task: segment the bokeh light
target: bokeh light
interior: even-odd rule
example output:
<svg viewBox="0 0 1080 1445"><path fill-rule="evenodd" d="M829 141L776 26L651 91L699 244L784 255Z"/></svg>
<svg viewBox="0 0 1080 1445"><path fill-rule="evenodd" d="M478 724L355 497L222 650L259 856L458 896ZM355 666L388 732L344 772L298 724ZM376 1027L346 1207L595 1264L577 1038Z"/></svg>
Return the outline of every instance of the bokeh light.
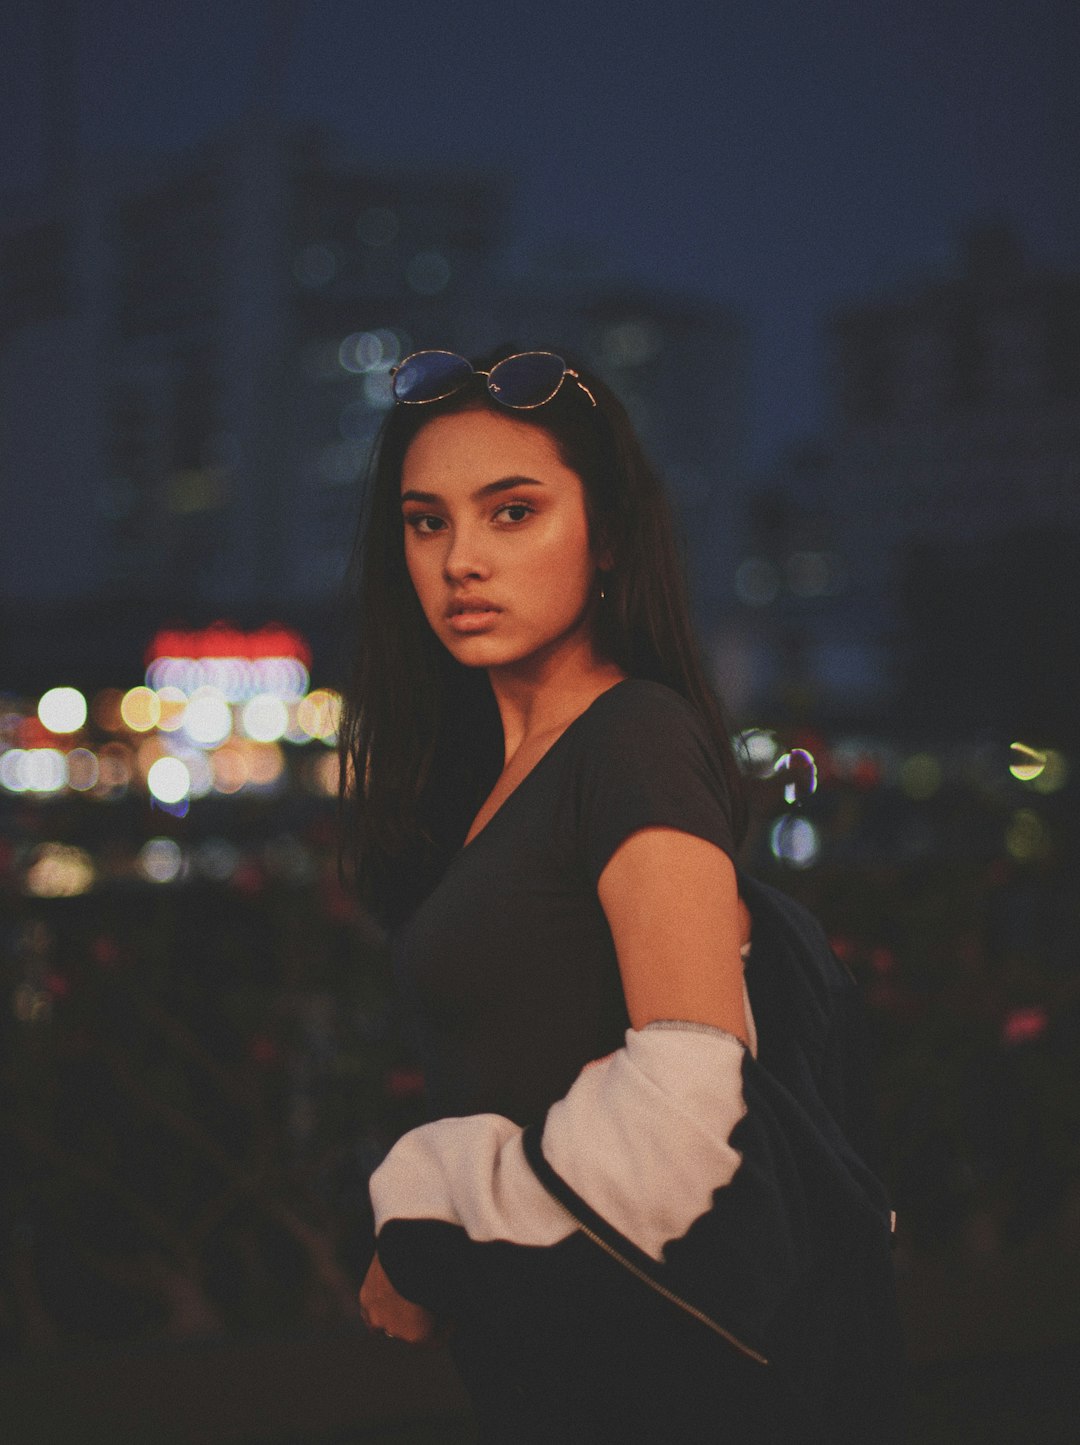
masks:
<svg viewBox="0 0 1080 1445"><path fill-rule="evenodd" d="M84 695L73 687L57 687L47 691L40 699L37 710L38 719L51 733L64 734L76 732L85 724L87 716L87 704Z"/></svg>
<svg viewBox="0 0 1080 1445"><path fill-rule="evenodd" d="M770 830L769 837L770 850L774 858L790 867L804 869L812 866L820 854L821 844L818 830L809 819L799 816L786 815L775 821Z"/></svg>
<svg viewBox="0 0 1080 1445"><path fill-rule="evenodd" d="M174 840L164 837L156 837L147 841L138 854L137 865L140 872L148 881L159 884L165 884L173 882L180 878L184 870L184 856L180 847Z"/></svg>
<svg viewBox="0 0 1080 1445"><path fill-rule="evenodd" d="M213 773L213 786L217 792L228 795L238 792L249 780L250 774L243 747L238 743L227 743L211 754L209 759Z"/></svg>
<svg viewBox="0 0 1080 1445"><path fill-rule="evenodd" d="M288 709L279 697L272 694L258 694L245 704L242 711L242 723L244 731L248 737L260 742L277 742L285 733L289 724Z"/></svg>
<svg viewBox="0 0 1080 1445"><path fill-rule="evenodd" d="M21 793L26 791L26 785L23 780L22 767L25 751L17 748L11 748L4 752L0 759L0 785L7 791L13 793Z"/></svg>
<svg viewBox="0 0 1080 1445"><path fill-rule="evenodd" d="M1019 741L1011 743L1009 771L1018 780L1026 782L1031 781L1038 777L1046 767L1047 753Z"/></svg>
<svg viewBox="0 0 1080 1445"><path fill-rule="evenodd" d="M802 802L816 791L818 779L817 768L812 754L804 748L794 748L779 757L773 765L773 773L784 777L784 798L789 805Z"/></svg>
<svg viewBox="0 0 1080 1445"><path fill-rule="evenodd" d="M192 686L208 686L218 689L229 702L239 702L252 692L251 663L242 657L210 657L200 659L190 675Z"/></svg>
<svg viewBox="0 0 1080 1445"><path fill-rule="evenodd" d="M754 778L763 778L771 774L779 752L779 746L772 730L754 727L746 729L736 737L736 749L745 761L745 766Z"/></svg>
<svg viewBox="0 0 1080 1445"><path fill-rule="evenodd" d="M173 757L160 757L150 768L147 775L147 784L151 793L156 799L165 804L178 804L189 795L191 785L191 778L187 767L181 759Z"/></svg>
<svg viewBox="0 0 1080 1445"><path fill-rule="evenodd" d="M152 766L158 759L172 755L172 750L166 746L168 740L157 734L152 734L139 740L135 750L137 770L144 783Z"/></svg>
<svg viewBox="0 0 1080 1445"><path fill-rule="evenodd" d="M1021 809L1015 812L1005 831L1005 846L1011 857L1020 862L1034 862L1046 857L1051 849L1050 834L1045 824L1037 813L1029 809Z"/></svg>
<svg viewBox="0 0 1080 1445"><path fill-rule="evenodd" d="M146 686L137 686L125 693L120 704L120 714L127 727L135 732L145 732L157 727L161 716L161 703L158 695Z"/></svg>
<svg viewBox="0 0 1080 1445"><path fill-rule="evenodd" d="M166 684L156 691L160 710L157 726L161 732L176 732L182 727L188 702L188 695L178 687Z"/></svg>
<svg viewBox="0 0 1080 1445"><path fill-rule="evenodd" d="M355 332L343 339L338 350L338 360L341 368L353 374L361 374L380 369L388 369L399 360L400 344L396 333L387 329L379 329L374 331Z"/></svg>
<svg viewBox="0 0 1080 1445"><path fill-rule="evenodd" d="M80 847L54 842L40 844L33 852L25 877L25 889L31 896L46 898L73 897L87 892L93 885L95 877L94 865L89 853Z"/></svg>
<svg viewBox="0 0 1080 1445"><path fill-rule="evenodd" d="M19 766L23 790L43 794L53 794L65 787L67 780L67 767L65 755L57 749L47 748L37 748L24 751Z"/></svg>
<svg viewBox="0 0 1080 1445"><path fill-rule="evenodd" d="M164 689L175 688L186 694L195 690L204 680L200 667L194 659L180 657L160 656L152 660L147 667L145 677L146 684L160 694Z"/></svg>
<svg viewBox="0 0 1080 1445"><path fill-rule="evenodd" d="M188 772L189 784L187 796L194 800L207 796L214 788L214 769L207 754L194 748L177 748L170 743L170 755L182 762Z"/></svg>
<svg viewBox="0 0 1080 1445"><path fill-rule="evenodd" d="M282 780L285 770L285 759L281 747L275 743L253 743L248 745L245 755L251 785L260 788L273 788Z"/></svg>
<svg viewBox="0 0 1080 1445"><path fill-rule="evenodd" d="M97 758L93 751L85 748L75 748L67 756L68 787L78 792L87 792L93 789L99 781L100 771Z"/></svg>
<svg viewBox="0 0 1080 1445"><path fill-rule="evenodd" d="M1031 786L1034 791L1043 794L1050 794L1060 791L1068 781L1070 770L1064 756L1054 749L1047 749L1046 754L1046 764L1037 777L1032 780Z"/></svg>
<svg viewBox="0 0 1080 1445"><path fill-rule="evenodd" d="M303 746L311 743L313 737L299 724L298 713L304 699L301 699L287 703L288 723L283 736L284 740L294 745Z"/></svg>
<svg viewBox="0 0 1080 1445"><path fill-rule="evenodd" d="M1041 749L1032 747L1022 742L1015 742L1011 744L1009 770L1013 777L1031 787L1033 791L1043 794L1051 794L1063 788L1068 780L1069 768L1064 756L1053 748Z"/></svg>
<svg viewBox="0 0 1080 1445"><path fill-rule="evenodd" d="M302 697L309 685L309 675L306 667L299 659L292 657L268 657L256 659L252 665L253 692L270 693L287 702Z"/></svg>
<svg viewBox="0 0 1080 1445"><path fill-rule="evenodd" d="M18 1022L29 1024L44 1024L50 1020L52 1009L52 995L46 990L39 990L26 983L22 983L14 990L12 1002L14 1016Z"/></svg>
<svg viewBox="0 0 1080 1445"><path fill-rule="evenodd" d="M1013 1047L1034 1041L1045 1033L1049 1023L1049 1018L1046 1008L1041 1005L1034 1005L1014 1009L1006 1015L1002 1025L1002 1042L1008 1046Z"/></svg>
<svg viewBox="0 0 1080 1445"><path fill-rule="evenodd" d="M225 740L232 730L232 711L221 691L211 686L200 687L189 699L184 715L183 730L192 743L205 747L215 747Z"/></svg>
<svg viewBox="0 0 1080 1445"><path fill-rule="evenodd" d="M367 404L374 410L383 411L389 409L393 404L392 379L387 371L377 371L366 374L363 379L362 393Z"/></svg>
<svg viewBox="0 0 1080 1445"><path fill-rule="evenodd" d="M315 689L301 700L297 706L296 719L299 726L309 737L329 742L335 740L340 721L342 703L339 694L327 689Z"/></svg>

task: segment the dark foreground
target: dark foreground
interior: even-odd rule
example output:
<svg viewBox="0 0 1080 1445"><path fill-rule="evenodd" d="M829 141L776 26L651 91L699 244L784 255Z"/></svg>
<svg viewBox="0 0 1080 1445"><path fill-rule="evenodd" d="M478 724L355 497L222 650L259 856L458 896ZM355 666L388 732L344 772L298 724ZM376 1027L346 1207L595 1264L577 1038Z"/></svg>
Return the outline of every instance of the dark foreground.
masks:
<svg viewBox="0 0 1080 1445"><path fill-rule="evenodd" d="M173 1345L134 1351L24 1360L0 1370L4 1445L377 1445L471 1445L476 1436L448 1359L440 1352L418 1353L339 1331L325 1338ZM919 1445L1072 1445L1080 1413L1079 1347L1056 1347L1033 1353L936 1362L914 1366L908 1441Z"/></svg>
<svg viewBox="0 0 1080 1445"><path fill-rule="evenodd" d="M31 804L19 794L0 815L0 1149L0 1445L345 1445L472 1441L468 1408L447 1357L366 1338L355 1322L355 1294L371 1242L366 1179L395 1137L422 1119L422 1078L394 1031L385 948L338 882L328 804L300 794L267 805L211 799L180 821L127 802ZM959 778L921 802L867 768L833 780L805 810L822 837L823 862L778 880L810 906L865 989L878 1048L876 1083L888 1180L901 1220L897 1266L912 1369L910 1445L1052 1445L1077 1438L1080 1343L1080 913L1075 886L1079 779L1044 797L1001 765L988 781ZM96 869L93 889L72 892L86 868ZM181 870L163 882L161 856Z"/></svg>

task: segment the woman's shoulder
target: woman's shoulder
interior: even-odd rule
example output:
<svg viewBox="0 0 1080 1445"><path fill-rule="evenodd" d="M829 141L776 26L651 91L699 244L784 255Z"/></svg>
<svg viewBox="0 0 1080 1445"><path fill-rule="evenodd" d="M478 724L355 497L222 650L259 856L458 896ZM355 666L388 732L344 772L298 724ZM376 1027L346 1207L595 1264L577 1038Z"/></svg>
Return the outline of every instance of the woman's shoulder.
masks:
<svg viewBox="0 0 1080 1445"><path fill-rule="evenodd" d="M656 716L665 719L676 717L700 718L698 711L688 699L669 685L651 679L628 676L599 695L588 712L602 707L610 716L635 718Z"/></svg>
<svg viewBox="0 0 1080 1445"><path fill-rule="evenodd" d="M600 741L609 744L620 739L627 742L639 737L643 740L690 735L702 740L706 739L708 731L704 718L689 700L668 685L646 678L628 677L601 693L579 719L579 733L583 741Z"/></svg>
<svg viewBox="0 0 1080 1445"><path fill-rule="evenodd" d="M693 704L672 688L652 680L629 678L600 695L579 722L569 775L573 783L574 819L594 883L618 844L636 830L651 826L678 829L712 841L733 857L735 852L728 791L717 749L707 724Z"/></svg>
<svg viewBox="0 0 1080 1445"><path fill-rule="evenodd" d="M575 740L574 752L583 775L587 777L613 772L623 779L634 775L643 786L646 777L657 780L690 767L696 772L720 768L716 742L708 723L693 703L671 687L649 679L629 677L603 692L572 726Z"/></svg>

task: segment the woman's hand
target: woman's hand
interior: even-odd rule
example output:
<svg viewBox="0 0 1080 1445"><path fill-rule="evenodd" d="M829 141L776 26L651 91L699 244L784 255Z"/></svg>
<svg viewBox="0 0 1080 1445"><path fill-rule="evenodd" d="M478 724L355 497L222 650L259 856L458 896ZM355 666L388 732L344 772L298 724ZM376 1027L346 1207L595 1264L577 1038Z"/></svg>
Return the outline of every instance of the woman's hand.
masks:
<svg viewBox="0 0 1080 1445"><path fill-rule="evenodd" d="M373 1258L359 1294L361 1313L364 1322L370 1329L412 1344L436 1343L441 1337L437 1331L435 1318L427 1309L401 1296L388 1278L376 1253Z"/></svg>

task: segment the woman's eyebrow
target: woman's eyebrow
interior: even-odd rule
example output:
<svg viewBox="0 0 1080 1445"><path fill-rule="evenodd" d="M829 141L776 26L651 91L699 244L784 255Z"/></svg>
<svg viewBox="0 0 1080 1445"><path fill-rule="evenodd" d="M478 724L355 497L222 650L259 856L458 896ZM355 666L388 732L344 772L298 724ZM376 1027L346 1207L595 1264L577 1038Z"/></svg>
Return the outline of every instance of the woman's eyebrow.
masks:
<svg viewBox="0 0 1080 1445"><path fill-rule="evenodd" d="M525 486L541 487L545 485L540 479L523 476L509 476L486 484L472 494L474 499L480 499L491 495ZM401 503L412 501L431 504L440 503L443 499L438 494L410 489L401 494Z"/></svg>

